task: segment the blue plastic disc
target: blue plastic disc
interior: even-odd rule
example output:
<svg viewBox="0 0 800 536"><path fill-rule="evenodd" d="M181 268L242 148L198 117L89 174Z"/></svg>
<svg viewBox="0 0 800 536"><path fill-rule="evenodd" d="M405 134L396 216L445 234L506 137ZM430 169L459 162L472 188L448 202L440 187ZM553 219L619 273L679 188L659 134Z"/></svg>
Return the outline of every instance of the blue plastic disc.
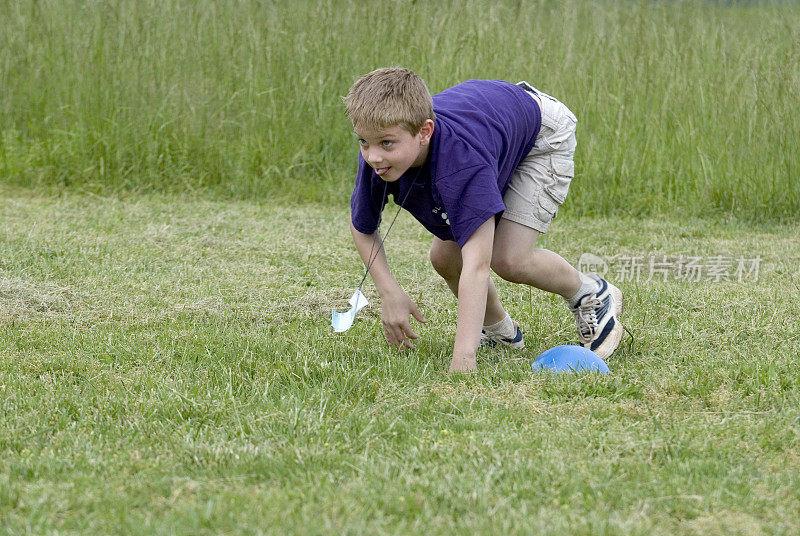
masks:
<svg viewBox="0 0 800 536"><path fill-rule="evenodd" d="M572 345L560 345L543 352L532 364L532 368L535 370L549 369L556 372L567 372L592 371L607 374L611 372L606 363L594 352L582 346Z"/></svg>

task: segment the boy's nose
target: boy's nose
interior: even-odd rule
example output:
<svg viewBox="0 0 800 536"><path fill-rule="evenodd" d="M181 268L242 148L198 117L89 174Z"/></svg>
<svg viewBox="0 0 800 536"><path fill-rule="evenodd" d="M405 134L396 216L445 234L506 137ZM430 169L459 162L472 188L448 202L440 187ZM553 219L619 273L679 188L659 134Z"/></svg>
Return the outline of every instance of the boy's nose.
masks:
<svg viewBox="0 0 800 536"><path fill-rule="evenodd" d="M380 152L371 150L367 154L366 158L368 163L374 166L382 162L383 160L382 156Z"/></svg>

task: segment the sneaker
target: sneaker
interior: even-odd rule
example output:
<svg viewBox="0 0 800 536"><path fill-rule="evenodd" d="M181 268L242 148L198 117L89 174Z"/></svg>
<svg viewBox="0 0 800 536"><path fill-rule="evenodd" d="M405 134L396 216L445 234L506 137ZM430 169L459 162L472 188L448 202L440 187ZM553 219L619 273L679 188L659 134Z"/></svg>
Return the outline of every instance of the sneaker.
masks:
<svg viewBox="0 0 800 536"><path fill-rule="evenodd" d="M515 329L515 335L512 337L505 337L499 334L487 334L484 329L481 333L480 346L493 348L501 345L513 349L520 349L524 348L523 333L519 325L516 321L512 321Z"/></svg>
<svg viewBox="0 0 800 536"><path fill-rule="evenodd" d="M576 307L569 307L576 319L576 325L579 339L583 346L591 350L603 359L609 358L616 349L620 343L623 333L623 328L618 319L623 310L623 295L619 289L596 274L586 274L598 282L600 289L595 293L587 294L580 298Z"/></svg>

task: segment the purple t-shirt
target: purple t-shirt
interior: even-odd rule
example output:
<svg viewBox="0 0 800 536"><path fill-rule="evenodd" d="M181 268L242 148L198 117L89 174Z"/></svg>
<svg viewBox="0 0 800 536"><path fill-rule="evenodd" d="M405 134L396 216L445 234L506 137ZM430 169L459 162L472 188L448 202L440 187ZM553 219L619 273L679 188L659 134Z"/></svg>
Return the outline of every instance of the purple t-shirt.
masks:
<svg viewBox="0 0 800 536"><path fill-rule="evenodd" d="M382 208L391 194L395 203L407 210L431 233L443 240L455 240L461 248L478 227L490 218L503 212L506 208L502 199L514 171L533 147L541 125L541 114L537 104L524 89L509 82L493 80L469 80L433 96L436 119L427 160L423 166L409 169L399 180L389 183L383 181L359 154L359 166L351 202L351 219L355 228L362 233L372 234L379 226Z"/></svg>

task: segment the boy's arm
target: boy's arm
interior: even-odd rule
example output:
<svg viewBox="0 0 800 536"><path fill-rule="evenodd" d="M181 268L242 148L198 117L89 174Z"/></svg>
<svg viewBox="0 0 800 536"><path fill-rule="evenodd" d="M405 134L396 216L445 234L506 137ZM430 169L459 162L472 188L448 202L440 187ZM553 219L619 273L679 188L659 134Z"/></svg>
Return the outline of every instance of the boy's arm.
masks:
<svg viewBox="0 0 800 536"><path fill-rule="evenodd" d="M408 297L390 272L384 250L380 246L382 240L378 231L372 234L364 234L357 230L351 222L351 231L356 247L365 266L370 266L369 272L381 298L382 304L381 318L386 339L390 345L395 346L413 348L411 340L419 337L411 328L409 317L411 315L417 320L423 323L427 321L412 301Z"/></svg>
<svg viewBox="0 0 800 536"><path fill-rule="evenodd" d="M486 305L495 226L495 218L491 217L474 232L461 249L463 262L458 289L458 319L455 343L450 367L450 371L471 371L476 369L476 356Z"/></svg>

